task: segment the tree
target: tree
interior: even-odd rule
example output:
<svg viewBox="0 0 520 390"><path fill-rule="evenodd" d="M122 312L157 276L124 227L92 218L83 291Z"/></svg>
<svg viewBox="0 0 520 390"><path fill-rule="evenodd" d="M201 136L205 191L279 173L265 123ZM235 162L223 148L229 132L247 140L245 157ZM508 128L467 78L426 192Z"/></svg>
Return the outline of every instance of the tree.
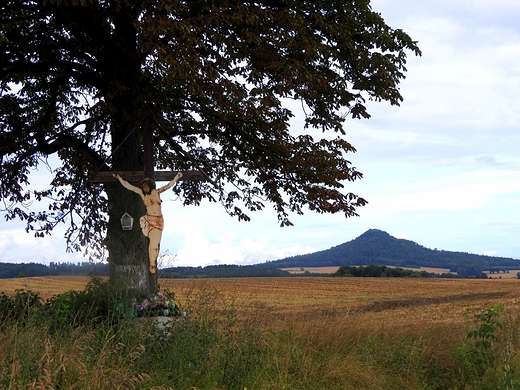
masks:
<svg viewBox="0 0 520 390"><path fill-rule="evenodd" d="M144 207L117 184L93 184L89 180L98 171L143 171L142 125L146 121L153 122L156 167L160 169L199 170L210 178L210 182L184 182L173 190L183 194L184 204L199 205L203 199L221 202L230 215L249 221L248 212L263 209L266 203L274 205L281 226L291 225L289 213L302 214L305 207L317 213L344 213L346 217L356 216L356 209L367 201L344 189L345 182L363 177L346 157L356 149L343 138L345 118L370 118L365 105L366 98L398 105L402 99L397 85L404 77L407 50L420 55L417 45L404 31L390 28L379 14L372 10L368 0L303 1L299 0L274 1L110 0L4 0L0 8L0 84L0 188L7 220L18 218L27 223L27 229L42 237L60 223L67 223L66 239L68 251L86 248L90 255L98 255L108 246L110 265L127 266L146 263L146 241L137 228L127 235L119 227L119 217L126 211L133 215L143 215ZM289 122L293 114L286 106L286 98L301 101L306 113L305 128L318 128L331 135L316 140L303 129L298 135L289 133ZM51 161L53 176L50 188L34 189L29 175ZM23 208L24 203L44 200L41 210Z"/></svg>

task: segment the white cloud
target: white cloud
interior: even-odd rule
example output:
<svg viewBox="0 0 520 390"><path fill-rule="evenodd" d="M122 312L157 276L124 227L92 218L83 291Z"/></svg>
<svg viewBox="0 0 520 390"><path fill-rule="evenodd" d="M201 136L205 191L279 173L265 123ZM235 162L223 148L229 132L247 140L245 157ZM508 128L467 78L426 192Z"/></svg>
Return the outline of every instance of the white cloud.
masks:
<svg viewBox="0 0 520 390"><path fill-rule="evenodd" d="M242 264L249 263L251 259L256 253L264 250L268 241L268 237L262 237L256 240L249 238L238 239L237 233L232 231L227 231L221 234L217 242L212 242L206 238L202 229L198 227L193 227L184 232L185 238L185 242L182 248L178 251L175 265L184 265L191 266L196 265L223 264Z"/></svg>
<svg viewBox="0 0 520 390"><path fill-rule="evenodd" d="M173 266L192 266L218 264L241 264L241 265L261 263L271 259L276 259L315 251L313 247L296 244L287 247L274 247L270 245L269 238L265 236L261 236L254 239L250 237L240 237L235 231L226 231L219 236L218 241L210 241L204 234L202 229L198 228L185 232L185 244L179 249Z"/></svg>
<svg viewBox="0 0 520 390"><path fill-rule="evenodd" d="M520 197L520 180L517 180L518 173L498 170L490 170L488 171L455 173L435 178L427 177L423 179L419 178L415 180L403 183L402 181L387 191L371 197L371 204L380 212L397 213L414 211L465 210L475 210L486 207L493 202L494 197L506 194L514 194Z"/></svg>
<svg viewBox="0 0 520 390"><path fill-rule="evenodd" d="M487 256L499 256L497 251L491 250L487 250L489 251L484 251L484 253L483 254Z"/></svg>
<svg viewBox="0 0 520 390"><path fill-rule="evenodd" d="M400 239L407 239L407 234L404 232L398 232L391 235L394 237Z"/></svg>
<svg viewBox="0 0 520 390"><path fill-rule="evenodd" d="M67 253L64 239L60 236L56 234L42 238L37 238L31 233L26 233L23 227L19 224L13 223L17 228L2 229L2 233L0 236L0 262L17 263L27 263L32 262L46 264L53 262L74 262L87 261L78 253Z"/></svg>

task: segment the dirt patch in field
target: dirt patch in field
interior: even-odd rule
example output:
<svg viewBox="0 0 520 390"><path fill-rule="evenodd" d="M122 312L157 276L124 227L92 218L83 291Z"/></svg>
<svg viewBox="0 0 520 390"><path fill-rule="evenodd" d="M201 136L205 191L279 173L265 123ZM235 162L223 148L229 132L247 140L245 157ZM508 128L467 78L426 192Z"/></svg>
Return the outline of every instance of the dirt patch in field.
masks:
<svg viewBox="0 0 520 390"><path fill-rule="evenodd" d="M494 301L508 295L508 292L490 292L488 293L479 293L467 294L445 297L417 297L395 300L384 300L376 301L358 308L357 310L363 312L378 312L400 308L404 308L443 304L449 303L464 302L468 304L472 302L487 301Z"/></svg>

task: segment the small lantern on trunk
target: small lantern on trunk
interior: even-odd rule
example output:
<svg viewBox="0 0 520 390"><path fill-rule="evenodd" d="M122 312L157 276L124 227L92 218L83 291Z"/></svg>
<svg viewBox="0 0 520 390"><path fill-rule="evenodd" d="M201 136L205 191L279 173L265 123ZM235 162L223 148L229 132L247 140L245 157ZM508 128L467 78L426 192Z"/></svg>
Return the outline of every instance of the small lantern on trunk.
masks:
<svg viewBox="0 0 520 390"><path fill-rule="evenodd" d="M122 230L132 230L134 218L132 216L125 212L121 218L121 224Z"/></svg>

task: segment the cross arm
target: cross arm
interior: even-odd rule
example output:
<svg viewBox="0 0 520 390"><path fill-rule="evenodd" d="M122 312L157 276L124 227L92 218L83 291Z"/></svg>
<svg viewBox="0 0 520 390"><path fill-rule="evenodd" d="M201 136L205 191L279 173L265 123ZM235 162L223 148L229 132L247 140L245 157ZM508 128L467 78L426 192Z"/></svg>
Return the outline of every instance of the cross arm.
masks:
<svg viewBox="0 0 520 390"><path fill-rule="evenodd" d="M200 171L182 171L183 176L178 181L205 181L209 179ZM94 183L117 182L117 180L112 176L113 172L109 171L103 171L97 173L90 181ZM142 180L145 176L144 172L134 171L117 171L126 181L135 182ZM175 178L176 174L180 171L154 171L154 181L170 181Z"/></svg>

